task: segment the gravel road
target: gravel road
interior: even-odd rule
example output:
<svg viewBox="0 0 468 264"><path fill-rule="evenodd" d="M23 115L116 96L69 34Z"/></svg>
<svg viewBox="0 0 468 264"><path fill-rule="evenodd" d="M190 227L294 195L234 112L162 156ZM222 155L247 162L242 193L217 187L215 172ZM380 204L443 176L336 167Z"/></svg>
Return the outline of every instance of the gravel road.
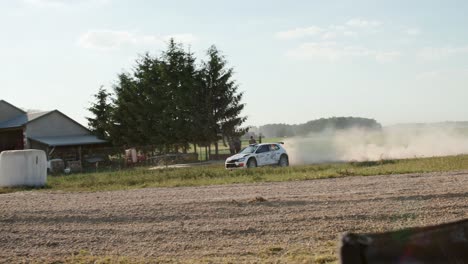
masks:
<svg viewBox="0 0 468 264"><path fill-rule="evenodd" d="M330 241L336 241L340 233L347 231L363 232L396 229L404 227L439 223L468 218L468 171L441 173L357 177L304 181L198 187L170 188L154 188L126 191L70 193L45 191L28 191L0 195L0 258L7 261L26 259L66 257L83 250L99 256L162 257L184 259L201 259L205 257L235 257L253 255L273 246L286 250L293 248L309 248L312 252Z"/></svg>

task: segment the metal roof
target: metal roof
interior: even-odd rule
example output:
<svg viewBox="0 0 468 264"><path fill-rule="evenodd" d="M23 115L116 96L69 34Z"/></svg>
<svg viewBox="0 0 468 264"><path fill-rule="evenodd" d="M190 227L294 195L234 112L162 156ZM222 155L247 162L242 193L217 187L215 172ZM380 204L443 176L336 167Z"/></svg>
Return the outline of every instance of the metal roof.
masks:
<svg viewBox="0 0 468 264"><path fill-rule="evenodd" d="M0 104L4 104L16 109L21 112L26 113L25 111L15 106L4 100L0 100Z"/></svg>
<svg viewBox="0 0 468 264"><path fill-rule="evenodd" d="M92 135L78 135L76 136L59 136L55 137L51 136L47 137L38 137L30 138L30 139L38 142L52 147L63 146L74 146L83 145L102 144L107 143L107 141L99 139L96 136Z"/></svg>
<svg viewBox="0 0 468 264"><path fill-rule="evenodd" d="M13 128L20 127L28 123L53 111L45 111L47 112L30 113L22 114L14 118L0 123L0 129L9 128Z"/></svg>

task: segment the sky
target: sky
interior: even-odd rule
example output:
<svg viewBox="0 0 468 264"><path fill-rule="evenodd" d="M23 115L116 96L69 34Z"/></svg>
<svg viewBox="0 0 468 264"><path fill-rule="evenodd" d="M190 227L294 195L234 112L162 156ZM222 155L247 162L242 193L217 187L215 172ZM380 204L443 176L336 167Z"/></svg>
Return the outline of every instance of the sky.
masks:
<svg viewBox="0 0 468 264"><path fill-rule="evenodd" d="M168 1L126 0L0 0L0 98L25 109L46 110L57 109L86 126L89 107L95 94L102 84L111 91L119 73L131 71L137 58L147 52L156 56L165 49L168 40L172 37L186 46L201 60L205 58L205 52L213 43L222 51L235 73L234 77L244 95L246 125L256 126L271 123L297 124L320 118L339 116L355 116L373 118L385 125L420 122L465 121L468 117L468 1L369 0L329 1L298 0L294 1L262 0L253 1L191 0Z"/></svg>

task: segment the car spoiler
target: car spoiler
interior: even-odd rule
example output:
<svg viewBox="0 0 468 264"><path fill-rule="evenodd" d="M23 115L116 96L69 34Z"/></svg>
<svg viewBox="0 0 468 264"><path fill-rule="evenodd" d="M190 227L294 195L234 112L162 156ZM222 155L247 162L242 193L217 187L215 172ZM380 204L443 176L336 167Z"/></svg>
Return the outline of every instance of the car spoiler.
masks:
<svg viewBox="0 0 468 264"><path fill-rule="evenodd" d="M284 142L276 142L279 144L284 145Z"/></svg>

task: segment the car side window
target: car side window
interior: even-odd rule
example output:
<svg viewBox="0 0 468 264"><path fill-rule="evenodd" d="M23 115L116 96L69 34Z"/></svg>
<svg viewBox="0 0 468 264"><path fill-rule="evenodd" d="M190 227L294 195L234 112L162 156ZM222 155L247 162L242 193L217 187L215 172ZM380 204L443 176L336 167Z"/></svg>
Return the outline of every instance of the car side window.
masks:
<svg viewBox="0 0 468 264"><path fill-rule="evenodd" d="M271 147L271 151L275 151L279 150L279 146L275 144L272 144Z"/></svg>
<svg viewBox="0 0 468 264"><path fill-rule="evenodd" d="M270 151L270 149L269 145L264 145L260 146L256 152L257 153L264 153Z"/></svg>

